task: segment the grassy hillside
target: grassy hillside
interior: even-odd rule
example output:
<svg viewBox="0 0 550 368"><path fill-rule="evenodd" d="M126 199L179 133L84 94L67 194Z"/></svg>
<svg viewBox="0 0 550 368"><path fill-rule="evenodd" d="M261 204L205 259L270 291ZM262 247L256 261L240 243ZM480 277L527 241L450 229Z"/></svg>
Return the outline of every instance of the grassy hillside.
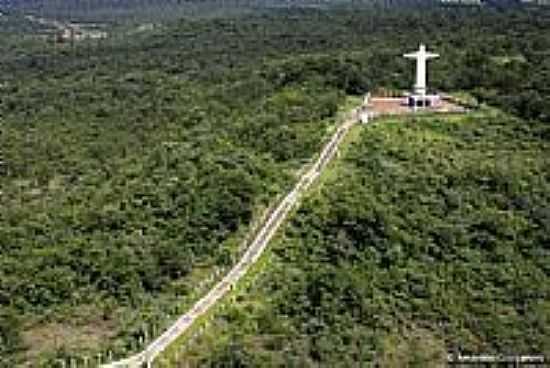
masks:
<svg viewBox="0 0 550 368"><path fill-rule="evenodd" d="M468 116L428 117L381 120L368 126L356 127L348 141L348 148L303 203L272 247L263 274L222 313L192 347L186 358L206 366L215 366L230 361L235 366L352 366L356 361L379 362L386 366L438 366L448 350L458 349L469 352L524 354L549 353L550 339L550 247L550 143L540 138L540 129L498 111L487 109Z"/></svg>

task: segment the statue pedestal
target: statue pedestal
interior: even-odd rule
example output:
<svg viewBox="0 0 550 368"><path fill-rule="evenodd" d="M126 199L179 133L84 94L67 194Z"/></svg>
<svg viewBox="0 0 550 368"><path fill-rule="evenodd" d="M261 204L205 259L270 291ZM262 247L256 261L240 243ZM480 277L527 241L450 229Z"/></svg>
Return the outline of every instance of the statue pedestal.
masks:
<svg viewBox="0 0 550 368"><path fill-rule="evenodd" d="M441 100L440 95L423 95L413 94L408 96L407 101L408 106L412 108L425 108L436 107L440 104Z"/></svg>

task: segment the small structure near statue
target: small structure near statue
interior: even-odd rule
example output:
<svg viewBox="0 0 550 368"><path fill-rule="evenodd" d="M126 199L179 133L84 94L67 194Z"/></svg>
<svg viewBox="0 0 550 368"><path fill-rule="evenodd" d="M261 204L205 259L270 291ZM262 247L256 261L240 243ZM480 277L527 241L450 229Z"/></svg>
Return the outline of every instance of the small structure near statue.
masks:
<svg viewBox="0 0 550 368"><path fill-rule="evenodd" d="M363 103L361 107L358 112L358 117L361 123L363 124L367 124L374 115L373 116L373 111L369 109L371 96L370 91L364 98Z"/></svg>
<svg viewBox="0 0 550 368"><path fill-rule="evenodd" d="M438 58L439 54L428 52L425 45L420 44L419 50L415 52L402 55L407 58L416 60L416 80L415 84L410 92L404 92L394 91L390 93L386 90L382 90L382 93L375 93L372 97L370 92L366 95L362 105L358 112L358 119L363 123L367 123L375 117L387 115L400 115L409 114L421 111L445 113L454 112L466 112L465 108L455 103L451 97L430 92L427 85L427 64L428 60Z"/></svg>

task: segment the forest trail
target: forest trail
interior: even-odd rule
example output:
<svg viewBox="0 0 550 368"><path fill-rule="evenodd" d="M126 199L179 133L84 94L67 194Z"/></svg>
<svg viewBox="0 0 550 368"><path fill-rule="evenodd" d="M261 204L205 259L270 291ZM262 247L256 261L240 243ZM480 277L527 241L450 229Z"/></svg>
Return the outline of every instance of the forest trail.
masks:
<svg viewBox="0 0 550 368"><path fill-rule="evenodd" d="M181 316L160 336L149 344L143 351L127 359L100 366L104 368L140 367L145 363L149 368L153 361L179 337L191 327L196 320L207 313L245 275L249 269L259 258L276 232L303 195L311 185L320 175L323 170L334 157L344 138L350 129L358 120L358 107L347 113L340 125L323 148L314 164L309 167L307 163L298 181L293 188L282 200L271 214L263 223L238 262L234 265L226 276L220 281L203 297L195 303L191 309Z"/></svg>

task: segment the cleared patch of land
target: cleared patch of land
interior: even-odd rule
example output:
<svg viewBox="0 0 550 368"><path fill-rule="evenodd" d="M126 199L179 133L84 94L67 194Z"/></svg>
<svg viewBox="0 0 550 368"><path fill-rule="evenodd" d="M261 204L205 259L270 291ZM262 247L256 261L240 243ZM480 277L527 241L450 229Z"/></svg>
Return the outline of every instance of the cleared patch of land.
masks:
<svg viewBox="0 0 550 368"><path fill-rule="evenodd" d="M408 105L406 97L400 98L390 98L374 97L370 99L370 103L366 106L367 110L371 112L376 116L406 115L414 113L414 110ZM466 111L463 107L455 103L448 98L443 98L436 106L419 110L417 112L432 113L462 113Z"/></svg>

